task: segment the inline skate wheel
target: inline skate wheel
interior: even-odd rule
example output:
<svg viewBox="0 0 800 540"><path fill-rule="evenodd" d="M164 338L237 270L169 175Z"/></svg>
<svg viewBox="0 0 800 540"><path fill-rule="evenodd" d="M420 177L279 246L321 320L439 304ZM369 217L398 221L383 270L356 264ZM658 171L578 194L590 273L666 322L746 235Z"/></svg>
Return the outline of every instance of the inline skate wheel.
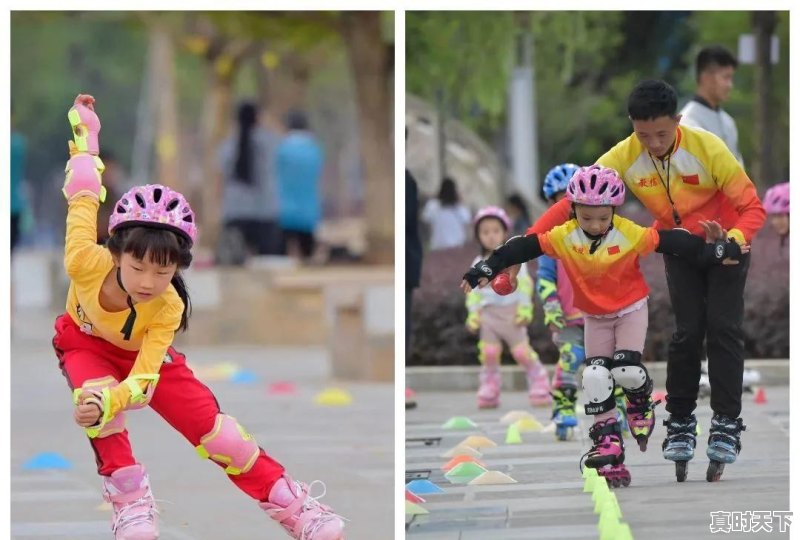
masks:
<svg viewBox="0 0 800 540"><path fill-rule="evenodd" d="M706 478L708 482L716 482L720 480L724 470L725 463L715 460L711 460L708 467L707 471Z"/></svg>
<svg viewBox="0 0 800 540"><path fill-rule="evenodd" d="M688 461L676 461L675 464L676 478L678 482L683 482L686 480L688 472Z"/></svg>

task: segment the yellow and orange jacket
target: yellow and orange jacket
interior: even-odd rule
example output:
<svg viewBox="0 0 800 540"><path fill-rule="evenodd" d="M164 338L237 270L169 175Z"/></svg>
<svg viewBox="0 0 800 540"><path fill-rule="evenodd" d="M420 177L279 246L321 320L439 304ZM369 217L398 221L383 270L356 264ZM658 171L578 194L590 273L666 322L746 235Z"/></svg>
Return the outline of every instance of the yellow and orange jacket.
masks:
<svg viewBox="0 0 800 540"><path fill-rule="evenodd" d="M577 220L573 219L545 233L538 234L538 238L542 251L547 255L561 260L574 290L574 305L588 315L606 315L615 313L648 296L649 289L639 266L639 258L653 252L660 242L657 229L643 227L618 215L614 215L611 228L601 240L594 253L590 253L591 240L579 226Z"/></svg>
<svg viewBox="0 0 800 540"><path fill-rule="evenodd" d="M111 254L107 248L97 245L97 217L99 202L91 197L78 197L68 203L64 264L70 280L66 309L73 321L86 333L104 340L125 351L139 351L128 377L144 391L149 381L135 379L135 376L150 376L159 374L161 365L179 327L184 307L183 302L172 285L161 295L145 303L136 304L137 315L130 340L124 340L121 331L130 311L109 312L102 308L99 300L101 287L109 273L115 270ZM110 413L112 417L127 407L131 401L131 389L125 384L119 384L110 389Z"/></svg>
<svg viewBox="0 0 800 540"><path fill-rule="evenodd" d="M624 180L627 190L638 198L656 219L655 226L659 229L685 228L694 234L705 236L699 220L715 220L740 244L749 243L764 224L766 216L753 183L720 138L702 129L679 126L672 154L662 163L658 158L652 158L633 133L597 160L598 164L616 170ZM543 233L564 222L570 217L571 203L564 198L552 207L528 230L527 234ZM676 224L664 183L667 184L681 222Z"/></svg>

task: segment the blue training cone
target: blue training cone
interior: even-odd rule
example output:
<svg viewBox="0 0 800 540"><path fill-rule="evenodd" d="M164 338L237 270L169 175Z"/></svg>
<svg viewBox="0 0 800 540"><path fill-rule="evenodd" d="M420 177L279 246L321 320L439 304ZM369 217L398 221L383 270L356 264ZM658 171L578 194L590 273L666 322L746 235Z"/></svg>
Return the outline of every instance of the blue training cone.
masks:
<svg viewBox="0 0 800 540"><path fill-rule="evenodd" d="M23 464L23 469L28 470L43 470L47 469L66 470L73 468L71 462L61 455L54 452L44 452L38 454Z"/></svg>

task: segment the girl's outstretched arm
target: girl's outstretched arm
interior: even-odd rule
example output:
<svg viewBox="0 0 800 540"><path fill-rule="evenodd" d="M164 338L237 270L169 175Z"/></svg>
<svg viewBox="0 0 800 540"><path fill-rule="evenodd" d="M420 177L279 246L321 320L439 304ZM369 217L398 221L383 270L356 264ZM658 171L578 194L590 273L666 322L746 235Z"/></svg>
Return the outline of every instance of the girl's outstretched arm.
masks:
<svg viewBox="0 0 800 540"><path fill-rule="evenodd" d="M663 230L658 231L658 243L655 252L671 254L692 260L702 266L718 264L729 265L739 264L739 260L742 256L750 251L750 245L741 246L731 238L727 238L726 232L714 221L700 222L707 234L705 242L701 237L694 235L683 229Z"/></svg>
<svg viewBox="0 0 800 540"><path fill-rule="evenodd" d="M70 157L65 170L66 175L62 191L68 202L68 207L64 262L67 273L73 279L77 277L83 269L94 268L107 254L103 248L97 246L97 214L99 203L103 201L105 196L105 189L102 185L102 176L104 166L98 155L100 122L93 109L94 99L87 95L79 95L68 114L74 137L74 141L69 141Z"/></svg>

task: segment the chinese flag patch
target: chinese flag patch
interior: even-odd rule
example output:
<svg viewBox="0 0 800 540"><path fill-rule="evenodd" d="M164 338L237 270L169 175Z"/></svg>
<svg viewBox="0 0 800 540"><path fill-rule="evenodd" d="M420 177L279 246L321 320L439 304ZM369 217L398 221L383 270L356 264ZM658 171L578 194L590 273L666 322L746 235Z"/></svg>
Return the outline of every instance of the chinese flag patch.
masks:
<svg viewBox="0 0 800 540"><path fill-rule="evenodd" d="M683 176L682 177L684 183L686 184L695 185L699 185L699 177L696 173L695 175Z"/></svg>
<svg viewBox="0 0 800 540"><path fill-rule="evenodd" d="M607 250L609 255L614 255L619 253L620 251L620 249L618 245L617 245L607 248Z"/></svg>

